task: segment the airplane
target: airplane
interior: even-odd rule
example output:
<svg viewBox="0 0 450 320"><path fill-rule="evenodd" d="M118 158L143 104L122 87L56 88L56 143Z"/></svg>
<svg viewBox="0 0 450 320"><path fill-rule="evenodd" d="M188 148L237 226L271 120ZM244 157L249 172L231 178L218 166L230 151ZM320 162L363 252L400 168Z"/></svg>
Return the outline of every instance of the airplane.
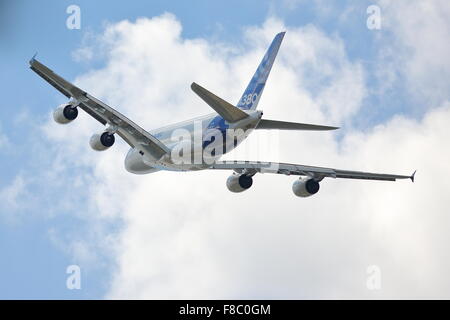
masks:
<svg viewBox="0 0 450 320"><path fill-rule="evenodd" d="M213 109L214 113L149 131L147 131L116 110L61 77L33 57L29 63L31 69L70 100L56 108L53 113L53 118L57 123L66 124L76 119L80 108L106 127L102 132L92 135L89 142L93 150L102 151L114 145L116 133L131 147L125 158L125 169L134 174L145 174L165 170L176 171L213 170L231 170L232 174L227 178L226 185L231 192L242 192L249 189L253 183L253 176L257 173L270 173L299 176L292 186L293 193L299 197L308 197L317 193L320 187L319 183L326 177L337 178L394 181L398 179L410 179L413 183L415 172L411 175L382 174L285 163L253 161L220 161L221 156L237 147L254 130L267 129L290 130L311 130L318 131L339 129L338 127L264 119L262 111L256 109L285 33L280 31L274 38L238 103L234 105L217 96L193 81L191 88L201 99ZM173 136L178 129L190 134L187 138L174 141Z"/></svg>

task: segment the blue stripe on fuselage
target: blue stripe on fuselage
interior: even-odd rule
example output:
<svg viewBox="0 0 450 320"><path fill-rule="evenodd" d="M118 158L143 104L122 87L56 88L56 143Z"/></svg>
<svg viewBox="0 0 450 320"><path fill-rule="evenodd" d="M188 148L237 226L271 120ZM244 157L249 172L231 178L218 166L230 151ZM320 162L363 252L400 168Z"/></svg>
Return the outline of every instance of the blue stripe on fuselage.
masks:
<svg viewBox="0 0 450 320"><path fill-rule="evenodd" d="M204 131L202 139L202 147L203 149L214 141L211 137L207 138L206 136L209 134L209 130L216 130L220 131L222 135L223 146L225 149L226 141L226 131L229 127L229 123L228 125L225 120L219 115L213 118L209 123Z"/></svg>

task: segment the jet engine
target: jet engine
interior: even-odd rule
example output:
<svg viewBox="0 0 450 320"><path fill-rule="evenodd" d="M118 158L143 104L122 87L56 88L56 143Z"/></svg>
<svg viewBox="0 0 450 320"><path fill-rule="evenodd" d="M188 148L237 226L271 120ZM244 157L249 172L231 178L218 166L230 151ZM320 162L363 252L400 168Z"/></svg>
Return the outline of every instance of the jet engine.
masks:
<svg viewBox="0 0 450 320"><path fill-rule="evenodd" d="M308 197L318 192L320 187L319 182L312 178L299 178L301 179L295 181L293 184L292 189L295 195L299 197Z"/></svg>
<svg viewBox="0 0 450 320"><path fill-rule="evenodd" d="M94 134L90 139L90 144L91 148L97 151L102 151L107 149L113 145L115 141L115 139L114 134L112 134L108 132L104 132L100 134Z"/></svg>
<svg viewBox="0 0 450 320"><path fill-rule="evenodd" d="M244 174L233 174L227 179L226 183L227 187L231 192L235 192L236 193L244 191L250 188L251 187L253 182L252 177Z"/></svg>
<svg viewBox="0 0 450 320"><path fill-rule="evenodd" d="M70 104L63 104L59 106L54 110L53 115L54 121L60 124L65 124L70 122L74 120L78 115L78 111L76 107L74 107Z"/></svg>

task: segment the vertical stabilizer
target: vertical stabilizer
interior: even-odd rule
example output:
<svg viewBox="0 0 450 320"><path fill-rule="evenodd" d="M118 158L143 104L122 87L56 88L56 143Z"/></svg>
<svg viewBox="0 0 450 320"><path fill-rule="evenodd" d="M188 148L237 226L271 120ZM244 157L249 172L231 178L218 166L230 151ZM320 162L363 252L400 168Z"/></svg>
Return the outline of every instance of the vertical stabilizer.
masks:
<svg viewBox="0 0 450 320"><path fill-rule="evenodd" d="M265 85L269 74L277 54L280 46L286 32L279 32L275 37L262 60L251 80L238 103L238 107L245 110L254 110L257 106Z"/></svg>

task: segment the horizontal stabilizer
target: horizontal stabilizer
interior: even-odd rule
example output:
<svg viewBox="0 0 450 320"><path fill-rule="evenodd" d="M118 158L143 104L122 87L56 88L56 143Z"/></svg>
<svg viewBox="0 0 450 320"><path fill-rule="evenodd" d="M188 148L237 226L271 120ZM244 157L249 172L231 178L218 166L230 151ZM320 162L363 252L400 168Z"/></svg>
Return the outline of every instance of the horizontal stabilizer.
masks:
<svg viewBox="0 0 450 320"><path fill-rule="evenodd" d="M248 114L240 109L232 105L226 101L215 95L199 85L194 82L191 85L191 89L212 108L221 116L228 122L233 123L248 117Z"/></svg>
<svg viewBox="0 0 450 320"><path fill-rule="evenodd" d="M261 119L256 129L267 129L290 130L308 130L315 131L334 130L338 129L338 127L318 125L302 123L298 123L281 121L273 120Z"/></svg>

